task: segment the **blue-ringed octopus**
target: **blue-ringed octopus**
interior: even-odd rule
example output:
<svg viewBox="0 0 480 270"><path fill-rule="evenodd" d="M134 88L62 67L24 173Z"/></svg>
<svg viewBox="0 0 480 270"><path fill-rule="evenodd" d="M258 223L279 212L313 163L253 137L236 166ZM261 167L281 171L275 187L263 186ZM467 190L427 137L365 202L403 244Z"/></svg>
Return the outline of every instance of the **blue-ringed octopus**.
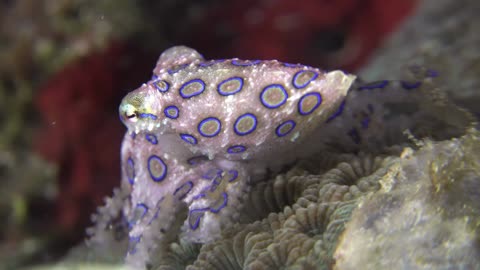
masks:
<svg viewBox="0 0 480 270"><path fill-rule="evenodd" d="M364 84L353 75L340 70L327 71L308 66L277 61L229 59L206 60L196 50L183 46L175 46L161 53L150 80L125 96L119 108L120 119L128 129L123 141L121 152L122 172L121 188L128 194L121 208L122 216L128 227L129 246L126 255L127 261L138 263L140 256L148 258L148 253L156 248L152 237L162 238L174 224L179 224L178 236L189 241L203 243L216 239L224 228L235 222L242 205L242 196L247 193L251 184L262 180L267 172L277 172L288 164L319 151L330 143L355 149L357 145L373 144L383 131L384 103L421 98L426 94L421 91L422 81L379 81ZM424 78L436 77L435 72L429 70Z"/></svg>

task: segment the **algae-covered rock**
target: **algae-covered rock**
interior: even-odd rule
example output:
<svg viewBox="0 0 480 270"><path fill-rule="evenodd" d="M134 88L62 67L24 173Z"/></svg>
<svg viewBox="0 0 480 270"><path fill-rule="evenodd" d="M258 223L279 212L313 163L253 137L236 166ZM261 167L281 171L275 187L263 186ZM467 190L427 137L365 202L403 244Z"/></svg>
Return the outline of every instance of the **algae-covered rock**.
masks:
<svg viewBox="0 0 480 270"><path fill-rule="evenodd" d="M416 64L435 69L441 78L442 85L456 102L465 106L476 113L480 113L478 104L480 100L480 83L478 79L480 72L480 53L479 49L480 39L478 32L480 25L480 18L477 13L480 9L480 2L473 0L454 1L446 0L419 0L419 5L415 13L383 46L371 60L370 64L365 66L360 73L364 77L369 79L382 78L395 78L406 65Z"/></svg>
<svg viewBox="0 0 480 270"><path fill-rule="evenodd" d="M425 145L417 151L406 149L391 173L390 177L384 178L380 183L382 187L379 191L362 198L347 225L334 254L336 269L472 269L480 265L480 250L478 244L478 236L480 220L480 133L472 129L468 134L458 139L442 142L424 141Z"/></svg>

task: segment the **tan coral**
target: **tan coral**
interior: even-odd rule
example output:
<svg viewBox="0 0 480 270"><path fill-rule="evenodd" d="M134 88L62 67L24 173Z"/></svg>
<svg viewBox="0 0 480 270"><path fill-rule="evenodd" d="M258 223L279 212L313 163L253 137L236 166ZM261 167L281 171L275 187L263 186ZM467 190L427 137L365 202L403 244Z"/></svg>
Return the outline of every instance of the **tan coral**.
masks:
<svg viewBox="0 0 480 270"><path fill-rule="evenodd" d="M298 175L305 174L305 171L297 170L292 170L296 173L291 173L289 178L285 175L279 175L274 179L270 181L260 183L253 187L252 188L245 203L245 209L249 209L249 211L245 211L244 214L243 220L247 221L252 220L257 220L266 217L269 213L281 211L284 207L293 203L298 197L301 194L303 183L297 180Z"/></svg>
<svg viewBox="0 0 480 270"><path fill-rule="evenodd" d="M304 233L311 236L318 235L324 232L328 221L328 217L331 213L334 208L331 204L316 204L312 203L305 208L300 208L295 211L295 215L289 217L285 222L283 227Z"/></svg>
<svg viewBox="0 0 480 270"><path fill-rule="evenodd" d="M192 266L186 268L191 270L196 269L242 269L257 257L261 250L263 250L271 243L272 239L271 234L266 232L262 233L260 229L261 227L260 223L255 223L249 226L250 230L244 230L239 232L231 238L204 245L200 251L196 261Z"/></svg>
<svg viewBox="0 0 480 270"><path fill-rule="evenodd" d="M290 230L280 230L273 243L268 246L258 257L255 261L248 265L245 269L250 269L254 270L259 269L280 269L292 265L301 257L308 253L313 246L315 241L306 235L297 233Z"/></svg>

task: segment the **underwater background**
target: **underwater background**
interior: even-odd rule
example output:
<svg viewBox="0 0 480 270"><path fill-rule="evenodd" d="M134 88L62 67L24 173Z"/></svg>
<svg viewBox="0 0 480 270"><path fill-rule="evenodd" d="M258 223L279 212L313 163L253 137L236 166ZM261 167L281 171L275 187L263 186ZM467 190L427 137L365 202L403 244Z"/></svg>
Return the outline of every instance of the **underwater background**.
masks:
<svg viewBox="0 0 480 270"><path fill-rule="evenodd" d="M478 35L480 3L472 0L408 0L404 1L358 0L257 0L203 1L183 0L98 0L12 0L0 2L0 198L0 269L123 269L122 259L112 247L112 254L92 254L84 245L86 228L92 225L91 216L120 182L120 147L125 129L118 117L118 106L125 95L150 78L152 69L161 52L174 45L186 45L199 51L208 59L234 58L253 59L271 59L329 69L340 69L357 74L366 80L402 78L410 65L427 66L439 73L438 85L451 101L470 111L474 118L461 132L451 132L443 127L432 127L434 134L424 141L412 138L411 145L396 145L387 150L370 153L336 153L301 161L288 170L254 187L246 207L254 210L247 219L252 222L231 228L224 238L210 244L171 243L162 263L152 269L285 269L480 269L478 233L480 204L480 141L475 121L480 115L480 39Z"/></svg>

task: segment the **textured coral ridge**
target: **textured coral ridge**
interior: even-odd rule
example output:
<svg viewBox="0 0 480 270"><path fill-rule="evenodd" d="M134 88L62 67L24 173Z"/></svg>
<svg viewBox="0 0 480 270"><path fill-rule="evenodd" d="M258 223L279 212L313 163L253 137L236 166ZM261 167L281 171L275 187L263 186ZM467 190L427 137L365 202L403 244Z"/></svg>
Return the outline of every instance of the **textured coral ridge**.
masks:
<svg viewBox="0 0 480 270"><path fill-rule="evenodd" d="M236 263L239 268L259 268L296 264L314 267L313 259L328 264L336 241L335 233L342 232L344 222L355 206L355 198L363 192L378 189L378 184L356 181L358 177L374 172L381 160L370 158L338 158L336 162L346 160L354 163L341 163L338 168L322 176L296 182L295 177L264 181L267 169L274 172L298 159L328 148L345 151L368 149L374 151L398 139L401 129L410 128L415 135L434 134L440 138L462 133L471 121L467 113L451 105L433 85L434 72L418 68L412 69L415 80L395 81L381 81L370 83L354 82L355 76L339 71L326 72L308 66L287 64L276 61L242 60L238 59L205 61L196 51L185 47L173 47L160 55L152 80L126 96L120 106L120 117L128 129L122 147L122 185L93 218L97 225L90 232L90 242L100 244L108 238L123 244L115 246L126 251L126 260L134 267L156 266L170 261L172 242L180 241L176 249L181 253L174 256L179 264L193 262L194 255L183 254L181 250L197 252L197 243L209 243L236 230L248 230L246 234L234 234L246 243L254 231L266 237L262 244L251 244L261 250ZM201 257L203 252L216 246L205 244L193 265L210 270L213 256ZM392 115L391 103L417 105L397 115ZM298 254L311 254L307 260L298 261ZM241 227L245 224L264 218L269 212L268 219ZM287 239L296 239L291 245L282 243ZM451 132L435 132L448 126ZM336 177L344 171L348 177ZM236 241L224 237L221 241ZM231 252L226 248L217 252ZM389 136L396 130L397 136ZM355 169L356 163L363 165Z"/></svg>

